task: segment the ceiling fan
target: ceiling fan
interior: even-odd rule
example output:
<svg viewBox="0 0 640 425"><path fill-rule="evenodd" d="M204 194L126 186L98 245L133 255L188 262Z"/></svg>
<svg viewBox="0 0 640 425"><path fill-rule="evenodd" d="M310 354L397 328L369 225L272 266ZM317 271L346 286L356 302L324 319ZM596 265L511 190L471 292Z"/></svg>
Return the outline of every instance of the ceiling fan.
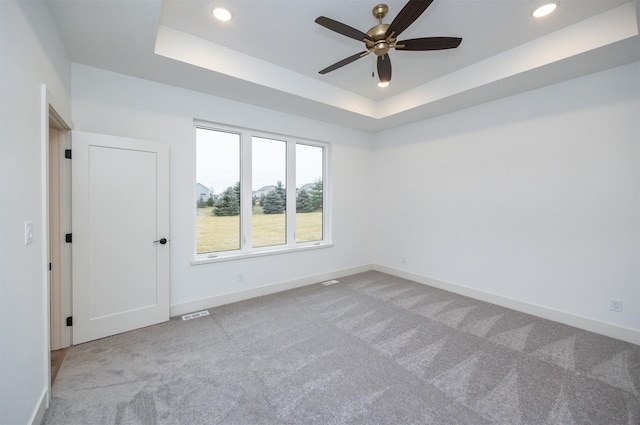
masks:
<svg viewBox="0 0 640 425"><path fill-rule="evenodd" d="M377 55L377 66L378 76L381 83L388 83L391 79L392 69L388 51L391 49L411 51L420 51L439 50L457 48L460 44L463 38L451 37L426 37L397 41L398 36L412 24L429 6L434 0L409 0L390 24L383 24L382 20L387 14L389 7L385 4L379 4L374 7L372 13L378 19L379 23L364 33L352 27L332 19L322 16L318 17L315 22L328 29L348 37L364 42L366 50L346 58L318 72L322 75L349 64L362 57L366 56L370 53Z"/></svg>

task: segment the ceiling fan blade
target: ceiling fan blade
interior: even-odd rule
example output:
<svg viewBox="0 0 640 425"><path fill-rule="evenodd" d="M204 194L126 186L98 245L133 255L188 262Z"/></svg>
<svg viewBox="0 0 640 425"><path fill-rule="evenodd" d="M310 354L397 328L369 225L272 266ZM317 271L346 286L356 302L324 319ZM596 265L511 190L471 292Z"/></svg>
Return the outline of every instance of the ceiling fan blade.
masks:
<svg viewBox="0 0 640 425"><path fill-rule="evenodd" d="M321 74L325 74L329 72L333 71L346 65L360 58L365 56L369 53L371 52L368 51L365 51L358 53L344 59L318 72Z"/></svg>
<svg viewBox="0 0 640 425"><path fill-rule="evenodd" d="M395 48L397 50L417 51L436 50L450 49L457 48L460 44L463 38L451 37L427 37L423 38L410 39L397 42Z"/></svg>
<svg viewBox="0 0 640 425"><path fill-rule="evenodd" d="M389 26L384 37L389 37L392 33L394 38L396 38L407 28L429 7L433 0L409 0L407 3L398 14Z"/></svg>
<svg viewBox="0 0 640 425"><path fill-rule="evenodd" d="M390 82L392 74L392 70L390 58L388 54L382 56L378 56L377 65L378 75L380 82Z"/></svg>
<svg viewBox="0 0 640 425"><path fill-rule="evenodd" d="M324 27L345 36L361 41L367 40L374 41L368 35L354 28L342 23L326 17L320 16L314 21Z"/></svg>

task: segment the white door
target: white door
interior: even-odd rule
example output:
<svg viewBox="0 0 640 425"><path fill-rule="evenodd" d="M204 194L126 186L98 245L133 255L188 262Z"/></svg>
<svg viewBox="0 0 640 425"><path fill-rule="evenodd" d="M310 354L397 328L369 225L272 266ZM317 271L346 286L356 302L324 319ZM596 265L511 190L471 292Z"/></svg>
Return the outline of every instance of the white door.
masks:
<svg viewBox="0 0 640 425"><path fill-rule="evenodd" d="M72 245L73 267L73 343L77 344L169 320L169 175L169 149L167 145L148 141L74 131L72 135L72 218L73 222Z"/></svg>

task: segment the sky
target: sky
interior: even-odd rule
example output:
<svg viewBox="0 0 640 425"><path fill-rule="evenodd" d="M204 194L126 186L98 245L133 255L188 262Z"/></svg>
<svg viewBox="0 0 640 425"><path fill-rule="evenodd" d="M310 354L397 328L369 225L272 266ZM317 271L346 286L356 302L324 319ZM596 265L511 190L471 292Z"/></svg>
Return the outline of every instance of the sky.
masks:
<svg viewBox="0 0 640 425"><path fill-rule="evenodd" d="M196 181L213 190L213 194L220 194L228 187L234 185L240 178L240 134L197 129L196 160ZM268 185L275 185L279 179L286 185L286 144L280 141L254 137L252 147L252 191ZM322 148L301 144L296 144L296 187L300 187L322 177Z"/></svg>

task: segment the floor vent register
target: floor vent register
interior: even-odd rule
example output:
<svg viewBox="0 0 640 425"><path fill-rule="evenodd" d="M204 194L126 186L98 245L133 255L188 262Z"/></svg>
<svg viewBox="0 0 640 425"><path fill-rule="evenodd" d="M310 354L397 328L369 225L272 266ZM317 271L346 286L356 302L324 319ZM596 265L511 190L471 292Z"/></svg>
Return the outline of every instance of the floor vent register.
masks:
<svg viewBox="0 0 640 425"><path fill-rule="evenodd" d="M209 312L206 310L202 311L192 313L185 315L182 316L182 320L184 320L184 321L193 319L209 315Z"/></svg>

